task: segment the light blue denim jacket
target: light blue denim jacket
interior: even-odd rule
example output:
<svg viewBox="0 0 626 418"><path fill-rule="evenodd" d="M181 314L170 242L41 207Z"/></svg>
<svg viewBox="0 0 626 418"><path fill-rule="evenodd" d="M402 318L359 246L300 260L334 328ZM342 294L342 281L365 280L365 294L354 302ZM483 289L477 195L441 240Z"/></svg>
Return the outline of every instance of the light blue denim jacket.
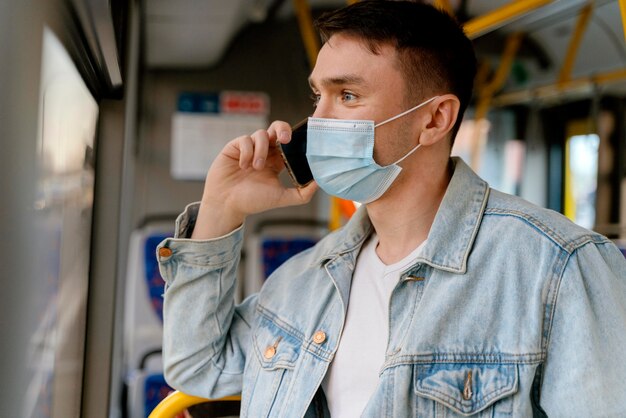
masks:
<svg viewBox="0 0 626 418"><path fill-rule="evenodd" d="M626 417L626 259L607 238L577 226L560 215L491 189L460 160L454 159L455 171L421 254L413 266L405 271L390 298L388 345L378 387L363 413L363 417L527 417L538 416L561 417ZM215 240L185 240L193 226L198 205L190 205L177 221L178 238L167 239L159 245L173 250L171 256L159 258L161 272L167 283L164 305L164 365L167 382L185 393L211 398L242 393L242 417L308 417L329 416L320 386L340 340L355 262L361 245L373 229L363 206L345 227L325 237L317 246L292 258L269 277L261 292L234 306L234 289L243 235L242 228Z"/></svg>

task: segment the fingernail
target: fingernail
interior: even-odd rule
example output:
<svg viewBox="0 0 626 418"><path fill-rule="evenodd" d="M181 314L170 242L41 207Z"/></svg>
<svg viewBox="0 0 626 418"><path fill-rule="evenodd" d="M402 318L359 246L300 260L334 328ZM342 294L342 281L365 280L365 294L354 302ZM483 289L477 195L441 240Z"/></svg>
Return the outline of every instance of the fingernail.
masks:
<svg viewBox="0 0 626 418"><path fill-rule="evenodd" d="M254 167L258 169L262 168L264 163L264 159L262 158L258 158L260 159L255 160L254 165Z"/></svg>
<svg viewBox="0 0 626 418"><path fill-rule="evenodd" d="M279 139L283 140L287 140L291 137L290 136L289 132L285 131L283 131L279 133Z"/></svg>

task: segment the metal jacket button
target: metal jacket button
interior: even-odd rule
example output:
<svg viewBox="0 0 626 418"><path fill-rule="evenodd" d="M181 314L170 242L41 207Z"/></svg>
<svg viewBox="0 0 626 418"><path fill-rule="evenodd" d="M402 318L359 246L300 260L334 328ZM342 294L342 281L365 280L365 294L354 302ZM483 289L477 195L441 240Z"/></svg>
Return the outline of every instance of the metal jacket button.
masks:
<svg viewBox="0 0 626 418"><path fill-rule="evenodd" d="M158 253L160 257L162 257L166 258L171 256L172 255L172 251L170 248L162 247L163 248L159 248Z"/></svg>
<svg viewBox="0 0 626 418"><path fill-rule="evenodd" d="M313 337L313 341L317 344L322 344L326 339L326 333L320 330L315 333Z"/></svg>
<svg viewBox="0 0 626 418"><path fill-rule="evenodd" d="M273 358L276 353L276 348L273 346L268 346L265 351L264 353L264 357L269 360L269 359Z"/></svg>

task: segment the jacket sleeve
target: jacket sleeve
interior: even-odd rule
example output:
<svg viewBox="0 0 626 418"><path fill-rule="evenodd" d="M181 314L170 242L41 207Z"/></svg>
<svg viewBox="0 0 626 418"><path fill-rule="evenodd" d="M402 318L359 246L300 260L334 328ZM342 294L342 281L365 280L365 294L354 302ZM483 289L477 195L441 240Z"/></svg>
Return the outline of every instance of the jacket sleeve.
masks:
<svg viewBox="0 0 626 418"><path fill-rule="evenodd" d="M180 237L188 236L192 227L197 206L190 205L177 221L175 237L164 240L157 248L160 272L166 283L164 298L164 318L163 357L165 378L169 385L187 394L209 398L216 398L241 393L243 372L249 344L251 324L256 304L256 296L250 297L237 307L234 301L237 266L239 262L243 236L242 227L225 236L209 240L192 240Z"/></svg>
<svg viewBox="0 0 626 418"><path fill-rule="evenodd" d="M626 416L626 260L616 247L609 241L598 243L587 243L571 254L563 272L557 295L548 346L540 402L548 417L611 417Z"/></svg>

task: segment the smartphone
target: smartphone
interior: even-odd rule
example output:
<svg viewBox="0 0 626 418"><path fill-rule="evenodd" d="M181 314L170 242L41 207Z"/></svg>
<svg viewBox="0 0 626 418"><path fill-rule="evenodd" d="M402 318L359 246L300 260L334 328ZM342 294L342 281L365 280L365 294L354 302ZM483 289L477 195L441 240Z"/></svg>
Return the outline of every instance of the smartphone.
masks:
<svg viewBox="0 0 626 418"><path fill-rule="evenodd" d="M291 141L287 144L277 143L288 172L292 180L297 187L303 187L307 185L314 179L306 157L307 139L307 118L292 127L292 134Z"/></svg>

